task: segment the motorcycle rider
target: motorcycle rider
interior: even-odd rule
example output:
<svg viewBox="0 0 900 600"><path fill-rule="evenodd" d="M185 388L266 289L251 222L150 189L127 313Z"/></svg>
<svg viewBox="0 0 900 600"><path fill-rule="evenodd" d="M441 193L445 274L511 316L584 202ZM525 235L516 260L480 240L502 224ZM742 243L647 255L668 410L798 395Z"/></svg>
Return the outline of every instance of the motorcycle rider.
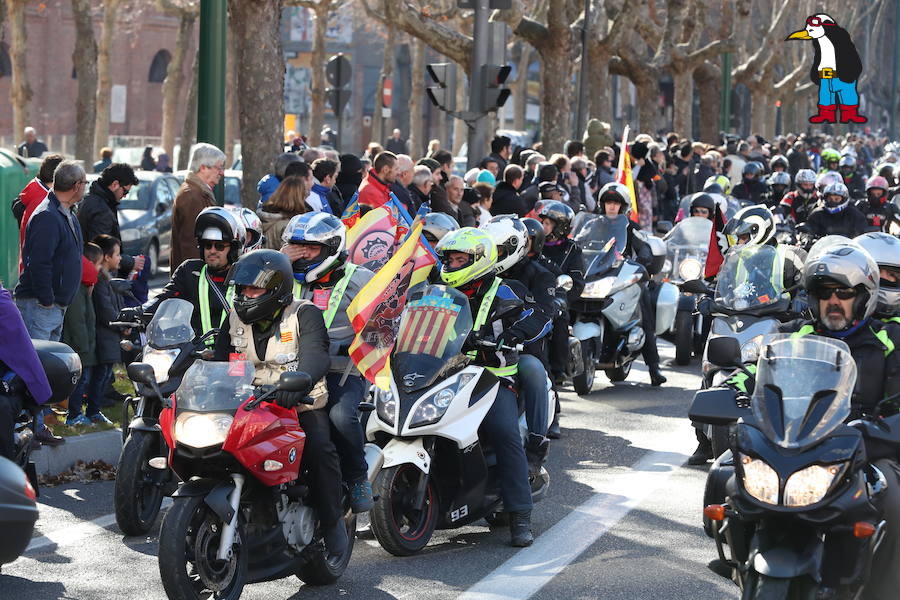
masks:
<svg viewBox="0 0 900 600"><path fill-rule="evenodd" d="M519 282L527 289L534 301L533 308L544 316L546 334L550 331L552 319L557 311L555 277L550 271L528 257L529 237L524 224L514 215L497 215L480 228L491 236L497 248L498 258L495 269L497 275L503 275L504 280L513 280ZM543 345L536 340L529 345L530 352L520 352L518 377L529 434L525 448L531 473L538 472L545 459L549 445L546 435L549 426L547 380L547 371L539 355Z"/></svg>
<svg viewBox="0 0 900 600"><path fill-rule="evenodd" d="M789 160L783 155L779 154L772 157L769 162L769 169L772 174L780 172L787 172L789 169Z"/></svg>
<svg viewBox="0 0 900 600"><path fill-rule="evenodd" d="M731 180L725 175L717 175L708 178L704 183L703 192L708 193L714 193L728 196L731 194L732 188ZM718 186L718 188L712 187L713 186Z"/></svg>
<svg viewBox="0 0 900 600"><path fill-rule="evenodd" d="M831 171L838 171L841 157L840 153L836 150L832 148L827 148L821 151L821 164L820 173Z"/></svg>
<svg viewBox="0 0 900 600"><path fill-rule="evenodd" d="M584 288L584 266L581 250L574 241L568 238L575 215L573 210L566 203L551 200L543 203L539 208L538 216L542 223L545 234L545 241L542 253L542 263L556 276L563 274L569 275L573 281L573 288L566 294L570 302L578 299ZM570 321L568 310L555 320L550 344L550 365L554 382L559 383L564 380L568 353L568 333Z"/></svg>
<svg viewBox="0 0 900 600"><path fill-rule="evenodd" d="M842 235L849 238L855 237L863 233L869 228L865 216L856 207L850 204L849 192L844 182L831 183L824 191L824 204L812 211L802 229L811 235L812 239L818 239L827 235Z"/></svg>
<svg viewBox="0 0 900 600"><path fill-rule="evenodd" d="M768 180L769 192L765 199L765 204L770 208L777 207L785 195L790 190L791 184L791 179L790 174L785 171L779 171L772 174Z"/></svg>
<svg viewBox="0 0 900 600"><path fill-rule="evenodd" d="M857 169L857 160L850 154L842 156L839 162L839 171L842 177L843 182L847 187L851 197L855 200L865 197L865 178Z"/></svg>
<svg viewBox="0 0 900 600"><path fill-rule="evenodd" d="M607 218L625 218L627 225L627 239L625 248L622 254L641 265L646 270L653 260L651 249L638 232L635 225L628 217L631 208L629 191L623 184L612 182L605 185L598 194L598 202ZM652 386L660 386L668 380L660 372L660 362L655 333L655 310L646 281L641 284L640 302L641 306L642 327L644 331L645 341L641 351L643 359L648 368Z"/></svg>
<svg viewBox="0 0 900 600"><path fill-rule="evenodd" d="M723 231L730 247L748 244L760 245L764 244L777 245L777 240L775 240L776 224L774 216L766 206L749 206L741 209L727 222Z"/></svg>
<svg viewBox="0 0 900 600"><path fill-rule="evenodd" d="M900 324L900 240L888 234L881 232L869 232L857 237L853 240L869 253L878 265L880 278L878 294L878 301L875 311L874 316L882 321Z"/></svg>
<svg viewBox="0 0 900 600"><path fill-rule="evenodd" d="M766 184L762 181L763 167L758 162L750 161L745 164L742 171L742 181L732 189L732 196L737 199L748 200L755 204L762 203L767 190Z"/></svg>
<svg viewBox="0 0 900 600"><path fill-rule="evenodd" d="M370 270L347 262L347 253L345 249L346 227L339 218L325 212L311 212L294 216L287 225L282 236L283 245L281 251L290 259L293 271L293 293L296 300L309 300L322 311L329 338L330 369L326 377L328 396L327 410L331 421L334 442L339 454L344 481L349 485L352 511L356 513L365 512L373 507L372 489L367 477L367 465L364 452L364 433L360 420L358 408L366 393L367 384L348 356L348 348L356 336L346 311L351 301L374 275Z"/></svg>
<svg viewBox="0 0 900 600"><path fill-rule="evenodd" d="M179 298L189 301L194 307L191 322L195 335L200 336L223 325L230 310L234 290L226 280L228 271L242 253L247 233L241 220L228 210L221 207L209 207L200 212L195 222L195 232L202 259L189 259L177 267L171 278L158 296L142 307L125 308L121 311L119 319L123 321L149 321L162 302L169 298ZM211 336L206 344L211 347L215 341Z"/></svg>
<svg viewBox="0 0 900 600"><path fill-rule="evenodd" d="M262 228L262 223L257 213L245 207L230 210L239 218L245 229L246 233L243 253L247 253L254 250L264 247L265 239Z"/></svg>
<svg viewBox="0 0 900 600"><path fill-rule="evenodd" d="M485 366L502 380L494 403L481 425L496 452L500 476L500 485L505 511L509 513L511 545L525 548L533 543L530 521L532 502L526 456L518 428L518 409L515 394L509 387L518 369L519 353L509 348L519 344L526 344L539 337L544 327L544 319L527 305L531 303L529 292L517 281L500 279L494 273L498 252L489 234L474 228L466 227L444 236L436 250L441 258L441 279L445 284L458 289L469 298L472 314L476 316L472 337L475 343L468 346L476 364ZM495 344L486 348L478 342ZM508 310L509 306L518 306L518 310Z"/></svg>
<svg viewBox="0 0 900 600"><path fill-rule="evenodd" d="M818 196L816 188L816 174L810 169L800 169L797 173L794 180L796 189L784 195L779 202L777 210L786 218L790 218L796 225L805 222L809 214L815 207L818 201Z"/></svg>
<svg viewBox="0 0 900 600"><path fill-rule="evenodd" d="M690 216L705 218L715 223L715 216L716 202L708 193L701 193L696 195L695 195L690 204Z"/></svg>
<svg viewBox="0 0 900 600"><path fill-rule="evenodd" d="M888 211L888 196L889 186L887 180L883 177L875 175L866 182L866 199L858 202L856 206L865 216L870 227L876 229L881 229L890 218L890 214Z"/></svg>
<svg viewBox="0 0 900 600"><path fill-rule="evenodd" d="M273 399L279 406L297 409L300 424L306 436L302 460L329 556L341 556L347 550L348 540L341 507L341 474L338 454L330 438L329 416L325 411L328 395L324 378L330 364L320 358L328 354L329 340L322 314L311 302L294 299L292 292L294 279L290 259L276 250L260 249L240 257L229 274L228 285L235 288L233 308L215 341L215 361L227 361L237 353L255 366L254 385L274 385L284 371L298 371L307 373L314 385L308 392L276 391ZM311 405L305 403L307 395L314 401Z"/></svg>
<svg viewBox="0 0 900 600"><path fill-rule="evenodd" d="M445 213L430 212L425 215L423 225L423 234L425 238L433 248L442 240L445 235L460 228L458 222L451 216Z"/></svg>

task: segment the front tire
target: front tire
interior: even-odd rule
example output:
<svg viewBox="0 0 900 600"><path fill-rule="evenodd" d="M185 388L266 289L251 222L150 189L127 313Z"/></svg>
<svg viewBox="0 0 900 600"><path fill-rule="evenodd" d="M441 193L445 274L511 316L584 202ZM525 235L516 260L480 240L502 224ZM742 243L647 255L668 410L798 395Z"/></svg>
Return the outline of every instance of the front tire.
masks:
<svg viewBox="0 0 900 600"><path fill-rule="evenodd" d="M793 578L774 578L751 571L748 575L747 582L742 595L742 600L814 600L817 592L817 585L808 577L804 576Z"/></svg>
<svg viewBox="0 0 900 600"><path fill-rule="evenodd" d="M159 570L164 589L169 600L236 600L240 597L247 578L248 557L243 541L243 526L239 515L232 556L226 561L216 560L220 534L223 526L221 519L205 504L203 496L178 497L162 523L159 540Z"/></svg>
<svg viewBox="0 0 900 600"><path fill-rule="evenodd" d="M676 352L675 359L676 364L681 366L688 365L690 362L693 350L693 314L689 311L678 311L675 320L675 348Z"/></svg>
<svg viewBox="0 0 900 600"><path fill-rule="evenodd" d="M354 545L356 530L356 515L349 513L343 519L346 527L348 539L348 547L344 554L334 560L328 560L327 552L323 542L319 542L313 558L304 564L296 574L305 584L315 586L329 585L334 583L343 575L350 561Z"/></svg>
<svg viewBox="0 0 900 600"><path fill-rule="evenodd" d="M584 340L582 347L582 353L584 368L582 373L573 377L572 381L574 390L579 396L584 396L590 394L592 390L594 382L596 370L594 364L594 341L592 340Z"/></svg>
<svg viewBox="0 0 900 600"><path fill-rule="evenodd" d="M428 477L422 509L416 510L411 506L419 480L423 473L415 466L409 463L382 469L375 480L373 492L378 499L370 513L371 525L374 535L384 549L395 556L408 556L418 552L427 545L435 529L438 519L439 504L437 490L432 478Z"/></svg>
<svg viewBox="0 0 900 600"><path fill-rule="evenodd" d="M147 463L149 459L159 455L160 447L160 434L143 431L133 431L125 443L118 462L114 498L117 524L123 533L130 536L143 535L150 531L157 519L164 494L161 485L153 481L152 467Z"/></svg>
<svg viewBox="0 0 900 600"><path fill-rule="evenodd" d="M625 381L629 374L632 366L632 360L623 365L612 369L607 369L605 372L611 382L618 382Z"/></svg>
<svg viewBox="0 0 900 600"><path fill-rule="evenodd" d="M717 425L713 425L711 428L711 435L710 439L713 457L713 460L717 459L723 452L729 448L729 426Z"/></svg>

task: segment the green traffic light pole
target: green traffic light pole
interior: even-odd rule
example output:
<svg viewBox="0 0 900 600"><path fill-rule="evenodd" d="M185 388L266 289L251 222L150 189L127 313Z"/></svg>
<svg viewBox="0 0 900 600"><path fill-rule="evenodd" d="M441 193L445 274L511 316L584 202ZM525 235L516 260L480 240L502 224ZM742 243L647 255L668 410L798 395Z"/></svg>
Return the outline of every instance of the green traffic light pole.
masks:
<svg viewBox="0 0 900 600"><path fill-rule="evenodd" d="M722 72L720 112L720 117L719 130L728 134L730 127L731 99L731 53L723 53Z"/></svg>
<svg viewBox="0 0 900 600"><path fill-rule="evenodd" d="M226 0L201 0L200 12L198 98L197 141L210 143L224 151L225 139L225 95L226 61L227 9ZM220 182L214 191L218 205L223 205L223 186Z"/></svg>

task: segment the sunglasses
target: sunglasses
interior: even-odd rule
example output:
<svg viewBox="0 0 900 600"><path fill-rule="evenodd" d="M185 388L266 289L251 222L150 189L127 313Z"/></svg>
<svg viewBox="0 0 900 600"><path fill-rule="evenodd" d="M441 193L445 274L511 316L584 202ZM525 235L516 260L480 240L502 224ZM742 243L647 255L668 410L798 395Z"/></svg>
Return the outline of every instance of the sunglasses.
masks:
<svg viewBox="0 0 900 600"><path fill-rule="evenodd" d="M816 296L821 300L829 300L835 294L840 300L848 300L857 296L857 290L850 288L821 288L816 292Z"/></svg>
<svg viewBox="0 0 900 600"><path fill-rule="evenodd" d="M823 20L818 17L812 16L807 19L806 23L811 26L815 27L829 25L835 25L832 22Z"/></svg>
<svg viewBox="0 0 900 600"><path fill-rule="evenodd" d="M223 251L229 248L230 244L227 242L211 241L203 240L202 245L203 249L208 250L214 248L218 251Z"/></svg>

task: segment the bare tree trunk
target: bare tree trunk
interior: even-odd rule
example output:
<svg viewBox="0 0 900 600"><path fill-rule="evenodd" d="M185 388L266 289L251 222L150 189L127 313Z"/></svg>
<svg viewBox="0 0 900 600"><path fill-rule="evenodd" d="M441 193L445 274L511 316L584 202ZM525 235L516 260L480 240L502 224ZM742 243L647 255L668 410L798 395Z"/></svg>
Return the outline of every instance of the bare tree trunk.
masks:
<svg viewBox="0 0 900 600"><path fill-rule="evenodd" d="M655 81L649 81L643 80L639 82L633 82L636 89L636 100L638 105L639 127L638 132L651 134L655 133L657 127L658 109L658 87ZM687 132L678 132L685 136Z"/></svg>
<svg viewBox="0 0 900 600"><path fill-rule="evenodd" d="M462 145L467 142L468 130L467 126L463 120L454 118L453 121L453 137L452 152L455 157L461 153ZM466 92L466 77L465 70L462 65L458 65L456 71L457 71L456 104L458 110L463 110L467 109L468 103L468 96ZM445 148L450 149L450 145L448 143Z"/></svg>
<svg viewBox="0 0 900 600"><path fill-rule="evenodd" d="M29 105L32 95L32 91L29 85L27 69L27 36L25 24L25 16L26 0L8 0L8 16L10 24L10 55L12 66L10 93L10 101L13 112L13 136L22 136L24 128L29 125Z"/></svg>
<svg viewBox="0 0 900 600"><path fill-rule="evenodd" d="M528 85L528 68L531 62L533 54L533 49L531 45L524 42L520 44L521 48L519 60L517 66L517 78L513 85L512 95L513 99L513 130L522 131L526 128L528 96L527 95Z"/></svg>
<svg viewBox="0 0 900 600"><path fill-rule="evenodd" d="M94 138L94 152L97 156L101 148L109 144L110 114L110 104L112 83L110 65L110 49L116 26L117 7L122 0L103 0L104 10L102 31L99 45L97 62L98 80L96 108L96 118Z"/></svg>
<svg viewBox="0 0 900 600"><path fill-rule="evenodd" d="M758 134L766 138L770 137L771 133L768 129L768 113L771 109L769 97L762 88L751 88L751 125L750 130L752 134Z"/></svg>
<svg viewBox="0 0 900 600"><path fill-rule="evenodd" d="M672 75L674 86L673 117L673 130L689 138L692 138L693 78L693 73L689 70L679 71L672 70Z"/></svg>
<svg viewBox="0 0 900 600"><path fill-rule="evenodd" d="M609 75L609 53L603 52L594 52L590 52L589 63L590 68L589 89L589 103L588 120L595 118L608 123L612 123L612 103L610 94Z"/></svg>
<svg viewBox="0 0 900 600"><path fill-rule="evenodd" d="M384 46L383 57L383 61L380 78L376 88L375 103L375 113L373 116L372 137L371 141L379 144L383 144L386 137L386 125L385 120L382 116L383 98L384 84L385 80L391 77L393 73L394 57L394 52L396 40L396 28L386 23L387 36Z"/></svg>
<svg viewBox="0 0 900 600"><path fill-rule="evenodd" d="M425 51L424 44L419 38L412 38L410 42L412 47L412 79L410 103L410 123L408 144L410 155L416 157L423 155L427 143L424 138L423 105L425 94L425 82L424 78L425 66Z"/></svg>
<svg viewBox="0 0 900 600"><path fill-rule="evenodd" d="M310 146L318 146L321 142L321 133L324 123L325 103L325 73L326 33L328 22L328 15L331 8L331 1L321 0L315 9L315 24L311 55L311 69L312 73L310 90L311 102L311 109L308 136Z"/></svg>
<svg viewBox="0 0 900 600"><path fill-rule="evenodd" d="M255 208L258 198L255 183L267 173L272 160L278 155L282 148L284 112L283 97L285 63L282 50L280 33L282 0L229 0L233 25L233 31L241 56L238 66L238 85L240 97L240 122L243 164L242 204L247 207ZM266 94L260 94L258 90L266 90Z"/></svg>
<svg viewBox="0 0 900 600"><path fill-rule="evenodd" d="M185 11L181 14L174 52L167 68L167 73L162 88L163 97L162 114L162 146L164 151L170 158L174 156L174 151L176 128L176 118L179 96L183 83L183 68L185 56L190 44L196 15L192 12Z"/></svg>
<svg viewBox="0 0 900 600"><path fill-rule="evenodd" d="M239 100L237 92L237 65L239 61L238 49L232 29L232 23L229 19L229 30L227 44L226 69L226 96L225 119L225 146L223 150L226 154L226 166L233 165L235 159L234 150L235 142L239 135L237 126L239 106Z"/></svg>
<svg viewBox="0 0 900 600"><path fill-rule="evenodd" d="M543 64L541 74L541 140L548 151L560 151L570 134L573 115L572 72L573 63L569 56L568 44L551 42L551 44L541 52Z"/></svg>
<svg viewBox="0 0 900 600"><path fill-rule="evenodd" d="M183 170L188 168L189 164L190 152L196 132L197 125L198 99L199 57L199 52L195 52L191 69L184 121L181 134L179 150L178 170Z"/></svg>
<svg viewBox="0 0 900 600"><path fill-rule="evenodd" d="M75 48L72 56L77 76L76 125L75 158L89 165L94 159L94 123L96 119L97 59L97 46L94 34L90 0L72 0L72 9L76 30Z"/></svg>
<svg viewBox="0 0 900 600"><path fill-rule="evenodd" d="M697 86L700 103L700 140L709 143L718 143L719 136L718 121L721 87L721 71L714 64L706 62L694 71L694 80Z"/></svg>

